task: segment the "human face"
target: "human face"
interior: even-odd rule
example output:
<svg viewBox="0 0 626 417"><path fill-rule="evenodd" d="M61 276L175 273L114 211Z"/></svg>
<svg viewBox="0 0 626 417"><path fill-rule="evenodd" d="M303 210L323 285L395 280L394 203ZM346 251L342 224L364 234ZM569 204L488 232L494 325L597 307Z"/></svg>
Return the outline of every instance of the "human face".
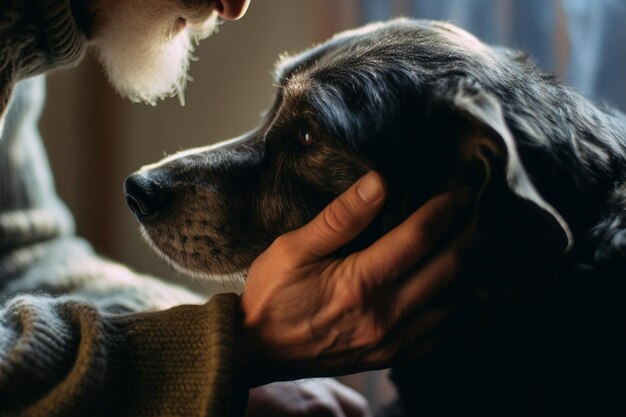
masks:
<svg viewBox="0 0 626 417"><path fill-rule="evenodd" d="M216 31L219 20L237 20L246 12L250 0L76 0L74 4L77 17L106 72L111 83L121 95L133 101L154 104L161 99L177 95L184 104L183 94L188 77L188 71L194 48L199 41L206 38Z"/></svg>

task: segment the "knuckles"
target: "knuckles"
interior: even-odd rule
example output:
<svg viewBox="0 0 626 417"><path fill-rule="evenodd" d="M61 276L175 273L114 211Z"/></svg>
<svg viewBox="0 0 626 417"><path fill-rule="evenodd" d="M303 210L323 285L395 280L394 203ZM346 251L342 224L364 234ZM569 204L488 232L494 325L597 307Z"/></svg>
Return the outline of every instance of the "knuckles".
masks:
<svg viewBox="0 0 626 417"><path fill-rule="evenodd" d="M263 254L263 255L272 260L280 259L280 264L282 264L283 268L288 269L297 266L298 254L294 240L294 232L288 232L288 233L278 236ZM276 261L271 263L275 265Z"/></svg>

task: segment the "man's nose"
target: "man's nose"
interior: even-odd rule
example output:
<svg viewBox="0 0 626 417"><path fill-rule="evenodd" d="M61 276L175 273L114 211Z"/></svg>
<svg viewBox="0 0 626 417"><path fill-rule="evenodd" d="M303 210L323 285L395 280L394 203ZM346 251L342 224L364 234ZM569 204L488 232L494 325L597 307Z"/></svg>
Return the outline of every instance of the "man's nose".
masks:
<svg viewBox="0 0 626 417"><path fill-rule="evenodd" d="M222 19L227 20L236 20L242 17L245 13L249 5L250 0L215 0L215 9L218 14Z"/></svg>

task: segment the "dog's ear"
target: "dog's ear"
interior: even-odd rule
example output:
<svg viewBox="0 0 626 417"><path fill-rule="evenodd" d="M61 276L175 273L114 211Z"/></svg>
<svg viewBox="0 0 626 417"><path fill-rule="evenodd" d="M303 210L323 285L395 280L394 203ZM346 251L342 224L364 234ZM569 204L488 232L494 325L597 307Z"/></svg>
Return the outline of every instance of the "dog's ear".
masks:
<svg viewBox="0 0 626 417"><path fill-rule="evenodd" d="M569 226L556 209L544 200L531 180L520 159L513 136L506 123L502 108L497 98L474 83L464 80L457 85L449 97L454 112L460 116L466 126L457 141L463 164L479 171L476 218L477 224L477 239L479 249L492 265L501 271L522 270L553 260L573 246L573 238Z"/></svg>

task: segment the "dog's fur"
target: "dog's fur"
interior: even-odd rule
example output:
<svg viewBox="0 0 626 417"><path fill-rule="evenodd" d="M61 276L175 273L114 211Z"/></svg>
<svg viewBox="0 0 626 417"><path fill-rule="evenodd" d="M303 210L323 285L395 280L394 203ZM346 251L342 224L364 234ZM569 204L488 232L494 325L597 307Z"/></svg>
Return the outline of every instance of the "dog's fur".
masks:
<svg viewBox="0 0 626 417"><path fill-rule="evenodd" d="M624 366L624 308L621 300L626 268L626 122L616 111L598 108L550 76L537 70L524 55L506 49L489 47L451 24L426 21L397 20L347 32L303 53L280 59L275 75L279 87L275 103L258 129L234 140L211 147L186 151L143 169L127 181L144 186L144 195L159 195L159 212L139 216L147 239L175 266L199 276L244 271L256 256L280 234L304 224L367 170L378 169L389 182L389 198L375 222L349 248L360 248L393 227L435 193L466 185L476 189L477 252L463 279L481 289L480 320L468 313L465 331L421 362L395 370L404 414L481 415L623 413Z"/></svg>

